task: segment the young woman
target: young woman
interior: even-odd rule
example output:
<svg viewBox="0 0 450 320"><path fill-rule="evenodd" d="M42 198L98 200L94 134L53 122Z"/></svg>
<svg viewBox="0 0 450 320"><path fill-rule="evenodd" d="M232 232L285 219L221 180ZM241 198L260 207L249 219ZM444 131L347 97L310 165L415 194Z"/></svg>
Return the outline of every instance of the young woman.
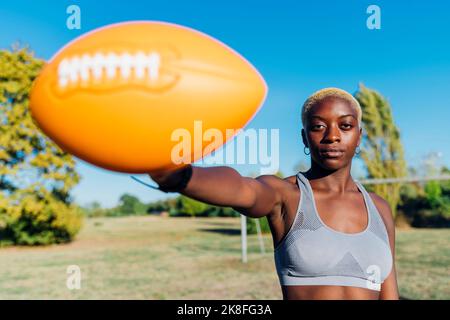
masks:
<svg viewBox="0 0 450 320"><path fill-rule="evenodd" d="M302 138L305 153L311 156L311 169L283 179L273 175L263 175L256 178L243 177L235 170L226 166L203 168L190 165L172 172L149 174L164 192L175 191L197 200L214 205L231 207L244 215L255 218L267 216L273 237L275 263L284 299L398 299L398 292L394 259L395 232L392 214L388 202L374 193L368 193L359 181L354 181L350 175L352 159L361 141L362 131L361 123L362 115L361 107L351 94L336 88L326 88L315 93L307 99L302 108Z"/></svg>

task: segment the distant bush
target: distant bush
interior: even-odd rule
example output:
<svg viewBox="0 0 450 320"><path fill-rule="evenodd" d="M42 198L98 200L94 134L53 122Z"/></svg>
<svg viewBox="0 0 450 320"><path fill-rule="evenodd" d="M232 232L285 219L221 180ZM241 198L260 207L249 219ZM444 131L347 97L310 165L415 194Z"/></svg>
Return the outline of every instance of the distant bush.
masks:
<svg viewBox="0 0 450 320"><path fill-rule="evenodd" d="M146 214L147 212L147 205L143 204L138 198L132 195L128 194L124 194L120 197L119 202L119 206L116 208L124 215L139 215Z"/></svg>
<svg viewBox="0 0 450 320"><path fill-rule="evenodd" d="M193 217L198 216L204 216L205 211L208 209L208 204L201 202L185 196L181 194L177 199L175 206L176 211L177 215L184 216L189 216Z"/></svg>
<svg viewBox="0 0 450 320"><path fill-rule="evenodd" d="M72 204L66 204L54 198L51 194L41 190L42 194L26 194L19 197L0 198L0 245L44 245L56 243L65 243L71 241L82 226L82 214L80 208Z"/></svg>
<svg viewBox="0 0 450 320"><path fill-rule="evenodd" d="M257 233L256 220L259 220L261 231L263 233L271 233L270 227L268 222L267 217L263 217L258 219L252 218L247 217L247 233L250 234L255 234Z"/></svg>
<svg viewBox="0 0 450 320"><path fill-rule="evenodd" d="M203 216L208 217L239 217L240 215L238 212L233 209L229 207L210 206L204 211Z"/></svg>
<svg viewBox="0 0 450 320"><path fill-rule="evenodd" d="M168 212L173 208L175 208L176 204L176 199L170 198L172 199L161 200L147 204L147 213L154 214L156 214L164 212Z"/></svg>
<svg viewBox="0 0 450 320"><path fill-rule="evenodd" d="M450 227L450 181L427 181L422 188L422 186L409 184L402 187L401 192L402 201L399 209L412 227L433 227L438 228L443 227L447 228Z"/></svg>
<svg viewBox="0 0 450 320"><path fill-rule="evenodd" d="M106 209L102 208L100 203L96 201L94 201L83 207L81 207L81 209L83 213L86 217L99 217L106 216L106 212L105 214Z"/></svg>
<svg viewBox="0 0 450 320"><path fill-rule="evenodd" d="M223 207L210 205L193 199L182 195L172 200L174 201L164 204L166 205L160 204L163 207L165 211L169 212L169 215L174 217L178 216L180 217L184 216L199 217L238 217L239 213L229 207Z"/></svg>
<svg viewBox="0 0 450 320"><path fill-rule="evenodd" d="M148 214L149 205L143 203L136 197L130 194L123 194L119 199L118 205L112 208L102 208L99 202L95 201L92 202L83 207L82 210L85 216L90 217L114 217L134 215L144 215Z"/></svg>

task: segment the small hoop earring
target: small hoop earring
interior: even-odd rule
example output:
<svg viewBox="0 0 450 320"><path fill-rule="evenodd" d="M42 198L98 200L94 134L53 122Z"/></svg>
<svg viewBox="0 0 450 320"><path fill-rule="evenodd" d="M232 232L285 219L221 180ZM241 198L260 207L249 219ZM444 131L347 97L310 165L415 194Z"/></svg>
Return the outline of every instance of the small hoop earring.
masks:
<svg viewBox="0 0 450 320"><path fill-rule="evenodd" d="M359 155L361 151L360 148L359 151L355 152L357 151L354 152ZM355 150L359 148L359 147L358 145L357 148Z"/></svg>
<svg viewBox="0 0 450 320"><path fill-rule="evenodd" d="M305 146L304 147L304 152L306 155L310 155L310 153L306 153L306 148L309 148Z"/></svg>

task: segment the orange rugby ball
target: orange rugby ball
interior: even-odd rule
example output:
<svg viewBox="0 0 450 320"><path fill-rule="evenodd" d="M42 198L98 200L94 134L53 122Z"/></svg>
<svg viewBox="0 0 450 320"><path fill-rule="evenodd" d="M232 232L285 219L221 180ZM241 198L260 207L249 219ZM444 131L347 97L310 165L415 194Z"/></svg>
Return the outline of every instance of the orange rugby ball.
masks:
<svg viewBox="0 0 450 320"><path fill-rule="evenodd" d="M214 129L224 137L223 143L230 139L227 129L241 129L251 120L263 103L267 94L267 86L263 78L252 65L232 49L215 39L201 32L171 23L148 21L137 21L114 24L94 30L74 40L59 50L43 69L33 85L30 98L31 114L42 131L64 150L85 161L103 168L119 172L140 173L169 169L184 165L173 162L173 148L180 143L173 135L175 131L180 129L191 134L191 152L182 156L191 162L196 161L220 147L211 148L211 141L204 140L199 144L194 141L194 121L200 121L202 130Z"/></svg>

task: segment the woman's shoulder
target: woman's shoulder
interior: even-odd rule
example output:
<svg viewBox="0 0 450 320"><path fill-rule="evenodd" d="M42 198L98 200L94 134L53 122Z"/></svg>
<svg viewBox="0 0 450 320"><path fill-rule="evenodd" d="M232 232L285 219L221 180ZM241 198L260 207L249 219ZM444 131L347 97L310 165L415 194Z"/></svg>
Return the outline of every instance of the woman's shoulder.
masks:
<svg viewBox="0 0 450 320"><path fill-rule="evenodd" d="M284 178L273 174L273 175L267 174L269 175L261 175L257 177L257 180L261 182L265 183L274 187L283 189L288 188L295 186L296 186L296 175L292 175Z"/></svg>
<svg viewBox="0 0 450 320"><path fill-rule="evenodd" d="M301 191L297 184L296 179L296 175L292 175L287 177L280 177L276 175L262 175L256 178L258 181L268 185L275 190L280 193L283 202L287 201L291 201L296 194L298 196Z"/></svg>
<svg viewBox="0 0 450 320"><path fill-rule="evenodd" d="M296 177L298 176L294 175L293 175L283 178L284 181L290 183L292 185L296 185Z"/></svg>
<svg viewBox="0 0 450 320"><path fill-rule="evenodd" d="M391 214L390 210L391 211L389 203L385 199L374 192L368 192L371 198L381 215L387 215Z"/></svg>

